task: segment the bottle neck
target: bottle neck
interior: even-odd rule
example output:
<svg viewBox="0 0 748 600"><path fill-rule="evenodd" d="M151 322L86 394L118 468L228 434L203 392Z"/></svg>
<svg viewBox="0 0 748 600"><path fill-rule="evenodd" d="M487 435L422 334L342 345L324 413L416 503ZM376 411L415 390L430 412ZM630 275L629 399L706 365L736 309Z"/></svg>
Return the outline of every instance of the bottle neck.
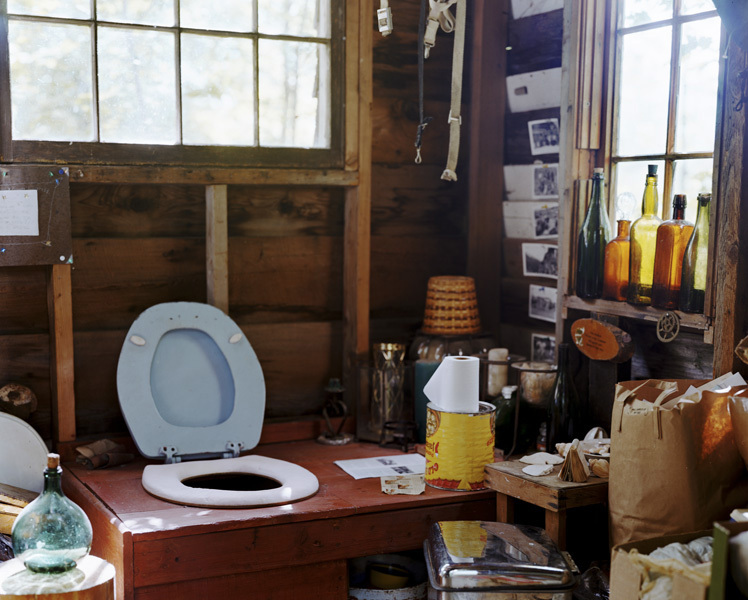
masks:
<svg viewBox="0 0 748 600"><path fill-rule="evenodd" d="M617 235L620 239L629 236L630 225L630 221L626 220L619 220L617 223Z"/></svg>
<svg viewBox="0 0 748 600"><path fill-rule="evenodd" d="M565 344L559 344L557 348L557 365L557 373L560 374L568 370L569 358L569 354L568 345L564 343Z"/></svg>
<svg viewBox="0 0 748 600"><path fill-rule="evenodd" d="M53 492L62 495L61 479L62 469L58 467L55 469L46 469L44 472L44 493Z"/></svg>
<svg viewBox="0 0 748 600"><path fill-rule="evenodd" d="M706 202L699 201L697 212L696 222L695 226L702 231L709 229L710 217L710 205L709 201L704 201Z"/></svg>
<svg viewBox="0 0 748 600"><path fill-rule="evenodd" d="M685 207L678 205L673 205L673 220L684 220L685 218Z"/></svg>
<svg viewBox="0 0 748 600"><path fill-rule="evenodd" d="M657 176L647 176L645 189L642 202L642 215L652 215L656 216L658 209L658 201L657 180Z"/></svg>

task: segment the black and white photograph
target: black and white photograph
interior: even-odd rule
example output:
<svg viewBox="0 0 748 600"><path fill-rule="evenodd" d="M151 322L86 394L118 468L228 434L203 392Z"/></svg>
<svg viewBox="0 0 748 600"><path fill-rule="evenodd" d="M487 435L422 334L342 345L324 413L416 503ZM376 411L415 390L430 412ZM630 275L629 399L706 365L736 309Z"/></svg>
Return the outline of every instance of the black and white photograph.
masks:
<svg viewBox="0 0 748 600"><path fill-rule="evenodd" d="M546 198L558 198L558 164L545 164L543 165L534 166L533 173L533 199Z"/></svg>
<svg viewBox="0 0 748 600"><path fill-rule="evenodd" d="M522 249L523 271L523 276L544 277L557 279L558 275L558 246L554 244L528 243L522 243Z"/></svg>
<svg viewBox="0 0 748 600"><path fill-rule="evenodd" d="M559 212L558 203L553 203L533 211L534 229L535 238L549 238L558 236L558 232Z"/></svg>
<svg viewBox="0 0 748 600"><path fill-rule="evenodd" d="M557 291L555 287L548 287L531 284L529 287L529 317L555 323L556 316Z"/></svg>
<svg viewBox="0 0 748 600"><path fill-rule="evenodd" d="M544 362L555 364L556 362L555 349L556 345L555 340L555 336L535 333L531 333L531 361Z"/></svg>
<svg viewBox="0 0 748 600"><path fill-rule="evenodd" d="M529 121L528 126L531 151L532 155L559 153L559 121L556 117L549 119L545 119Z"/></svg>

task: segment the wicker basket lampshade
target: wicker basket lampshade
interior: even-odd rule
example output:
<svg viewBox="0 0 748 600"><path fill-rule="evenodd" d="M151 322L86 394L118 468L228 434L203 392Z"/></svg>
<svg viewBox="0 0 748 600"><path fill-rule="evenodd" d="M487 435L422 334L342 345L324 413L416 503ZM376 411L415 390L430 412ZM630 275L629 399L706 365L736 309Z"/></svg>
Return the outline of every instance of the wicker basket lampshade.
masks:
<svg viewBox="0 0 748 600"><path fill-rule="evenodd" d="M462 335L479 333L481 328L480 323L475 282L472 277L460 276L435 276L428 280L424 321L422 331L427 334L440 335Z"/></svg>

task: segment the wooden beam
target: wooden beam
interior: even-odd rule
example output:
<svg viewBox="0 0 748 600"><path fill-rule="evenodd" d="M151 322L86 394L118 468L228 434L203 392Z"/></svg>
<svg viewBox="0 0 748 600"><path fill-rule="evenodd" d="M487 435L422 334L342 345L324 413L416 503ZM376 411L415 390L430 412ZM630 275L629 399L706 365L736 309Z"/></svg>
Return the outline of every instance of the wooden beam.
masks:
<svg viewBox="0 0 748 600"><path fill-rule="evenodd" d="M55 443L74 440L76 436L74 382L74 362L71 281L71 265L52 265L48 271L48 308L50 332L50 365L51 401L53 420L53 438Z"/></svg>
<svg viewBox="0 0 748 600"><path fill-rule="evenodd" d="M13 160L12 141L12 125L10 79L9 40L8 31L7 0L0 0L0 36L0 162L9 162Z"/></svg>
<svg viewBox="0 0 748 600"><path fill-rule="evenodd" d="M338 169L308 169L204 167L163 166L157 165L118 166L69 164L71 182L137 184L187 184L204 185L223 184L246 185L276 185L354 187L358 184L358 173L354 171L346 171Z"/></svg>
<svg viewBox="0 0 748 600"><path fill-rule="evenodd" d="M470 147L468 194L468 214L469 224L467 273L475 279L483 328L498 339L501 322L500 308L502 237L501 233L503 184L504 138L507 21L509 8L507 0L477 0L467 5L472 9L473 40L471 44Z"/></svg>
<svg viewBox="0 0 748 600"><path fill-rule="evenodd" d="M346 8L345 72L345 133L344 156L344 168L348 170L357 171L359 163L359 88L358 84L359 68L359 33L361 25L367 21L360 21L360 16L358 8L358 2L354 0L348 0Z"/></svg>
<svg viewBox="0 0 748 600"><path fill-rule="evenodd" d="M748 303L748 220L746 212L748 205L748 168L746 164L745 142L748 135L745 104L746 82L744 75L748 66L748 54L734 42L728 46L726 72L722 111L721 152L719 158L719 180L717 184L718 193L715 224L712 229L716 235L717 252L716 293L715 303L716 309L714 337L714 359L713 368L715 377L728 371L741 370L744 374L747 368L737 358L734 353L735 346L746 333L746 307Z"/></svg>
<svg viewBox="0 0 748 600"><path fill-rule="evenodd" d="M344 268L344 351L343 378L346 389L346 398L349 409L354 406L355 393L353 384L359 363L368 359L369 338L371 214L372 128L373 68L373 31L375 14L372 0L348 1L348 10L356 12L360 26L358 38L358 68L357 81L348 81L347 86L358 85L358 164L359 186L345 191Z"/></svg>
<svg viewBox="0 0 748 600"><path fill-rule="evenodd" d="M229 279L228 266L228 236L227 213L227 185L211 185L206 187L206 259L207 297L208 303L220 309L228 315L229 309L229 298L228 283Z"/></svg>

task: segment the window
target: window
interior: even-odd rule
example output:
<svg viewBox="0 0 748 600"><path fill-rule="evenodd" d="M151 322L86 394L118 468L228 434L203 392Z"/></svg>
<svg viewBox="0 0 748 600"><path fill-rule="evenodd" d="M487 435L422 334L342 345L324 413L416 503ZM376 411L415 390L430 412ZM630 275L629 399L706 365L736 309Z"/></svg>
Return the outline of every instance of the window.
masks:
<svg viewBox="0 0 748 600"><path fill-rule="evenodd" d="M615 104L611 153L613 193L617 219L636 219L640 214L642 193L648 164L659 164L661 217L670 218L673 194L684 193L688 198L687 219L695 221L698 193L711 191L717 103L721 24L711 0L621 0L619 4L616 32L617 66L614 97Z"/></svg>
<svg viewBox="0 0 748 600"><path fill-rule="evenodd" d="M62 159L76 161L143 162L143 148L149 148L148 162L174 163L335 166L342 156L343 0L143 0L7 0L7 16L12 147L15 160Z"/></svg>

